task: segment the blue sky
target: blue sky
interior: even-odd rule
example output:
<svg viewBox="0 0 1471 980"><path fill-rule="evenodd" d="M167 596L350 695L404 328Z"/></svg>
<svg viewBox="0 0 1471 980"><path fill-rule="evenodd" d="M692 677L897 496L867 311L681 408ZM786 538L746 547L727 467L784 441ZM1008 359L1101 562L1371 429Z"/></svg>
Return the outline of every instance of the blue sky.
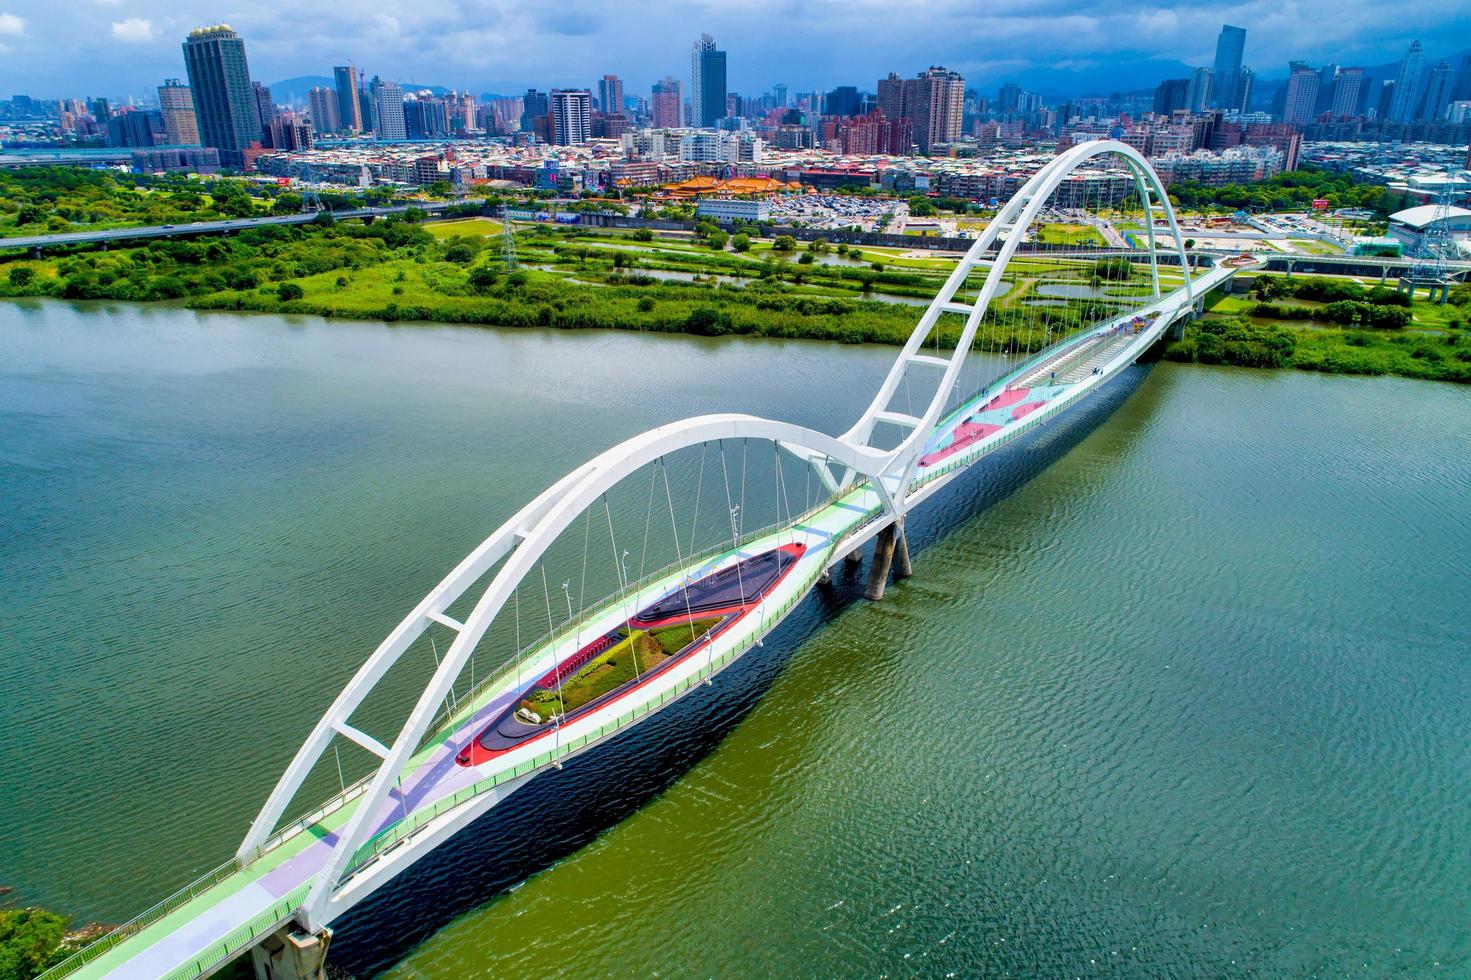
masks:
<svg viewBox="0 0 1471 980"><path fill-rule="evenodd" d="M1281 76L1288 58L1370 65L1393 61L1418 37L1432 57L1471 47L1471 4L1463 0L1279 0L1213 4L1107 0L741 0L737 2L622 2L494 0L358 0L336 4L258 0L0 0L0 93L126 95L144 93L164 77L183 74L179 44L192 26L227 21L245 36L253 76L267 83L299 75L322 74L347 60L392 80L512 93L530 86L590 85L605 72L620 74L633 94L666 74L688 79L690 42L704 30L729 52L731 89L757 95L779 80L795 91L848 83L868 89L889 69L909 75L934 63L958 70L984 92L1011 78L1044 90L1145 88L1184 64L1210 64L1220 24L1228 22L1248 27L1246 61L1263 76Z"/></svg>

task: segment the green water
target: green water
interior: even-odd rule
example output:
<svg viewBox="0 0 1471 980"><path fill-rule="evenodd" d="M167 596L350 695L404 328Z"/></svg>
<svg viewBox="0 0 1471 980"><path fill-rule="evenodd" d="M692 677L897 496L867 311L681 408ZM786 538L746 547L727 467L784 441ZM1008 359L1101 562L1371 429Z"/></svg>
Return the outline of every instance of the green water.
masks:
<svg viewBox="0 0 1471 980"><path fill-rule="evenodd" d="M769 691L661 791L530 868L525 882L448 905L418 947L375 955L372 928L343 932L345 965L405 977L541 974L748 974L1463 975L1471 969L1471 762L1465 723L1471 704L1471 390L1423 383L1159 365L1065 456L916 554L917 574L878 604L841 604L783 653ZM893 353L882 349L593 333L507 332L198 315L181 310L49 304L0 305L0 884L86 919L124 919L229 854L294 748L351 671L424 591L529 496L599 449L656 423L696 412L743 409L840 432L867 400Z"/></svg>

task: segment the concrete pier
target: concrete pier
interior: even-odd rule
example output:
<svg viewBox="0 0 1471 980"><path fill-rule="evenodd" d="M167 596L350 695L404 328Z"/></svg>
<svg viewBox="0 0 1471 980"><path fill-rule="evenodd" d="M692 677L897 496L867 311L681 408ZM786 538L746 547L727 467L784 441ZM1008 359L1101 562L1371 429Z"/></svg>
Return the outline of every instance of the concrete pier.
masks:
<svg viewBox="0 0 1471 980"><path fill-rule="evenodd" d="M894 576L896 580L907 578L913 574L907 541L907 535L901 526L898 533L895 554L895 563Z"/></svg>
<svg viewBox="0 0 1471 980"><path fill-rule="evenodd" d="M291 923L268 937L250 951L254 976L259 980L325 980L326 955L332 934L330 928L316 934L305 933Z"/></svg>
<svg viewBox="0 0 1471 980"><path fill-rule="evenodd" d="M877 601L883 597L896 547L897 534L895 525L891 524L882 530L876 538L874 557L865 591L865 597L870 600Z"/></svg>

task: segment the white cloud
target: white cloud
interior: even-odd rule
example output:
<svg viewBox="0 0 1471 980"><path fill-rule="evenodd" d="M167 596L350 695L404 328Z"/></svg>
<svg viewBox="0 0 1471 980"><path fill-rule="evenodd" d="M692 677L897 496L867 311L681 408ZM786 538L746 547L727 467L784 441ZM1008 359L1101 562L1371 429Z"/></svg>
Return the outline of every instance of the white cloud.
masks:
<svg viewBox="0 0 1471 980"><path fill-rule="evenodd" d="M0 12L0 36L8 35L13 36L20 36L24 31L24 21L19 17L11 13Z"/></svg>
<svg viewBox="0 0 1471 980"><path fill-rule="evenodd" d="M151 20L143 18L131 17L124 20L113 22L111 26L112 35L115 40L132 43L152 41L154 35L154 28Z"/></svg>

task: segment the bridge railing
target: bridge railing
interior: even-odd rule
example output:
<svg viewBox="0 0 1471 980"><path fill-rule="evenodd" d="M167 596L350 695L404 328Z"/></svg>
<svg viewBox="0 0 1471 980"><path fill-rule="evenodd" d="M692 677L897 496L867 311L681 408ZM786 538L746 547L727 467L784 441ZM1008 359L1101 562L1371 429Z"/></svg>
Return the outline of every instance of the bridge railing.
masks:
<svg viewBox="0 0 1471 980"><path fill-rule="evenodd" d="M713 656L696 671L615 719L581 735L556 744L551 748L513 767L483 779L412 813L356 850L340 883L344 883L411 840L441 816L498 787L522 778L582 751L594 744L612 736L703 684L741 655L750 643L735 644L720 656ZM793 608L805 600L825 566L820 566L806 577L800 588L773 611L764 612L754 633L755 640L762 638L779 624ZM834 540L838 543L878 518L878 514L870 513L858 518Z"/></svg>

